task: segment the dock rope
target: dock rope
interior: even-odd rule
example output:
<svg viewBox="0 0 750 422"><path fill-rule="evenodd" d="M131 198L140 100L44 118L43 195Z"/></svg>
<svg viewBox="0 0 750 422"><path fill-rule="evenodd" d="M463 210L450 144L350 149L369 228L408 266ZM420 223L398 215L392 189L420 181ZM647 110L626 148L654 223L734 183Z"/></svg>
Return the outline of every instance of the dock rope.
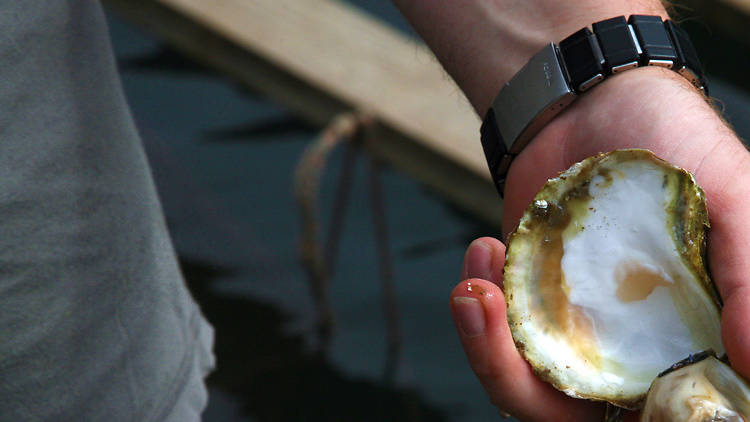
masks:
<svg viewBox="0 0 750 422"><path fill-rule="evenodd" d="M316 311L316 330L319 352L326 356L335 326L335 318L329 295L330 286L335 270L341 236L346 215L357 156L362 146L369 142L374 124L371 116L361 112L347 112L336 117L305 150L296 168L294 180L294 192L301 218L300 259L308 277ZM372 219L375 235L379 274L383 293L382 300L386 323L386 356L383 377L387 383L392 383L395 377L400 349L400 332L394 273L387 228L382 182L380 178L381 164L368 153L367 158L368 186ZM319 234L322 230L317 206L321 180L331 153L340 145L343 149L343 157L326 237L323 241L319 240Z"/></svg>

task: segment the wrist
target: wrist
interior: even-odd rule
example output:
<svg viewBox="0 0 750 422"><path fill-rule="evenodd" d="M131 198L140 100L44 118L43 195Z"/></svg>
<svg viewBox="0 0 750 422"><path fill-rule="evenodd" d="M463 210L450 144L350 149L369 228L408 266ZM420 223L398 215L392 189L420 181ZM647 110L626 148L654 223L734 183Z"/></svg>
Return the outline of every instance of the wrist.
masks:
<svg viewBox="0 0 750 422"><path fill-rule="evenodd" d="M496 27L489 31L480 56L473 59L475 65L470 67L460 62L457 69L452 70L446 66L475 108L480 117L484 117L493 100L505 83L509 81L542 47L550 42L557 43L584 27L590 27L592 23L617 16L629 16L633 14L656 15L668 20L668 16L660 1L651 0L642 2L624 1L581 1L577 2L539 1L524 2L517 13L507 14L507 6L501 8L501 2L491 2L487 12Z"/></svg>
<svg viewBox="0 0 750 422"><path fill-rule="evenodd" d="M515 160L508 175L504 216L504 228L506 232L515 226L523 209L546 180L583 158L602 152L625 148L644 148L671 162L692 172L706 191L710 201L721 189L730 170L747 164L747 151L702 95L686 80L673 71L654 67L642 67L612 76L583 95L545 127ZM725 169L722 174L716 169Z"/></svg>
<svg viewBox="0 0 750 422"><path fill-rule="evenodd" d="M583 27L604 19L622 15L627 16L634 14L658 15L666 19L667 13L659 0L587 0L571 1L549 0L529 0L520 2L513 0L459 0L447 2L438 2L419 0L393 0L397 6L412 24L465 94L479 115L483 117L502 86L517 72L547 43L560 41Z"/></svg>

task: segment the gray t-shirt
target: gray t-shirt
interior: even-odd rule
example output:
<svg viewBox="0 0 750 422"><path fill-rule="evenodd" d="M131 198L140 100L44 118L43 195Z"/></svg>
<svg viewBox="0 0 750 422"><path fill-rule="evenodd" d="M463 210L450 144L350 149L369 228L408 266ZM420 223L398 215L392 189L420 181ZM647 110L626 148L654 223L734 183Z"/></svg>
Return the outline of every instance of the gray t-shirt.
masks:
<svg viewBox="0 0 750 422"><path fill-rule="evenodd" d="M215 363L211 350L213 333L184 286L141 144L121 89L100 4L91 0L26 0L0 3L0 219L0 421L72 420L141 421L198 421L207 399L203 378Z"/></svg>

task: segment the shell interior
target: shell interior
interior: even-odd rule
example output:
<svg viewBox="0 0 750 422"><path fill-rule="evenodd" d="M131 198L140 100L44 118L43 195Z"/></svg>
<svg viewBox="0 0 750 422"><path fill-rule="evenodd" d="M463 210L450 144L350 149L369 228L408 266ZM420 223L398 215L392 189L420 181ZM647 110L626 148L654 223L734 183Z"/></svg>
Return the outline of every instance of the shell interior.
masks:
<svg viewBox="0 0 750 422"><path fill-rule="evenodd" d="M645 150L623 150L586 159L547 183L526 211L509 244L504 280L509 322L517 345L539 376L572 396L607 401L631 409L640 407L651 383L658 373L692 352L712 348L722 354L718 298L704 266L705 233L708 223L703 193L690 174L661 160Z"/></svg>

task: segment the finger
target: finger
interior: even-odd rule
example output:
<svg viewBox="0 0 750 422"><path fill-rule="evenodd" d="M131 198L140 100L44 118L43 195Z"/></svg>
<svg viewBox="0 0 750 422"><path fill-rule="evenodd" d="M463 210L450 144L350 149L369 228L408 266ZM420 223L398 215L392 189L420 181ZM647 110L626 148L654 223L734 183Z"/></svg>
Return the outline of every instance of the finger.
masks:
<svg viewBox="0 0 750 422"><path fill-rule="evenodd" d="M573 421L600 420L604 412L603 405L571 398L536 377L530 366L516 350L506 318L506 305L503 293L497 285L486 280L471 278L460 283L451 293L451 311L463 346L471 367L490 396L491 401L501 410L505 411L524 421Z"/></svg>
<svg viewBox="0 0 750 422"><path fill-rule="evenodd" d="M502 275L505 258L505 253L506 249L502 242L494 238L488 237L483 237L473 241L469 246L465 254L461 280L465 280L469 278L478 278L490 281L494 283L502 288Z"/></svg>

